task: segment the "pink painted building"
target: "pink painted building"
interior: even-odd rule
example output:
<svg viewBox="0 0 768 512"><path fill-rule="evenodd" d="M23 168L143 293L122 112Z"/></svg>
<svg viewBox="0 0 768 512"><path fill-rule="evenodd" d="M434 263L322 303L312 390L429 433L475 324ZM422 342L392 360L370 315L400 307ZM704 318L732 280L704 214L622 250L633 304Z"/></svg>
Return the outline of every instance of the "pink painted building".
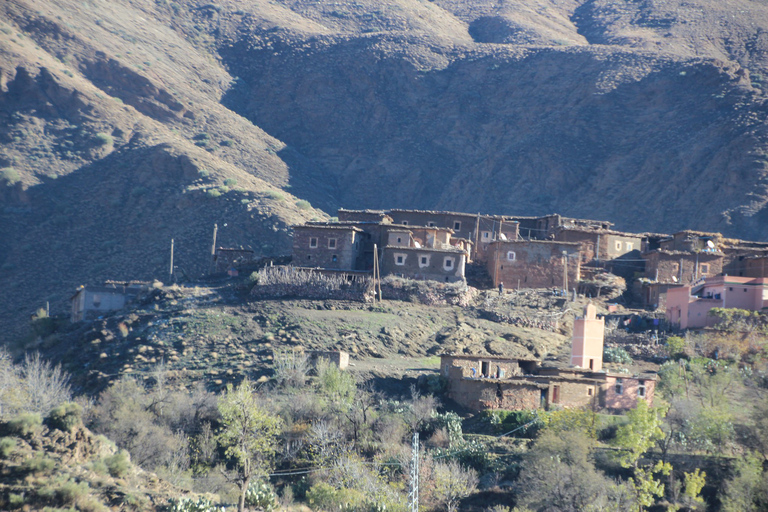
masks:
<svg viewBox="0 0 768 512"><path fill-rule="evenodd" d="M768 307L768 278L756 278L729 276L716 276L705 279L701 284L694 287L688 286L667 290L666 317L670 323L678 325L681 329L694 328L701 328L714 325L714 319L708 316L709 310L716 307L723 308L734 308L758 311Z"/></svg>
<svg viewBox="0 0 768 512"><path fill-rule="evenodd" d="M597 371L602 370L603 357L604 323L604 318L596 318L597 308L592 304L588 304L585 309L584 316L574 320L572 343L571 360L570 365L577 367Z"/></svg>

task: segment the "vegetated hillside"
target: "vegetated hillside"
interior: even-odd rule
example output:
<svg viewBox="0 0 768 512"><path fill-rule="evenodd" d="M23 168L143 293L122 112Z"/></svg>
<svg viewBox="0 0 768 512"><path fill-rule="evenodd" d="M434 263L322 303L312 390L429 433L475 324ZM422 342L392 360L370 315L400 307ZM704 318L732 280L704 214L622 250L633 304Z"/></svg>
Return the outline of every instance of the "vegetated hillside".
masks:
<svg viewBox="0 0 768 512"><path fill-rule="evenodd" d="M549 1L532 6L528 2L363 0L333 2L236 0L129 1L15 0L0 4L0 252L0 324L16 332L32 310L50 300L54 311L62 311L73 286L97 280L164 277L171 237L177 241L177 263L192 277L204 271L213 222L219 222L221 245L251 246L258 255L288 252L290 224L325 215L299 199L331 213L337 207L414 207L527 214L560 213L611 220L624 229L670 231L684 227L721 230L730 235L759 239L768 234L765 219L767 153L765 77L768 73L768 6L759 2L681 2Z"/></svg>

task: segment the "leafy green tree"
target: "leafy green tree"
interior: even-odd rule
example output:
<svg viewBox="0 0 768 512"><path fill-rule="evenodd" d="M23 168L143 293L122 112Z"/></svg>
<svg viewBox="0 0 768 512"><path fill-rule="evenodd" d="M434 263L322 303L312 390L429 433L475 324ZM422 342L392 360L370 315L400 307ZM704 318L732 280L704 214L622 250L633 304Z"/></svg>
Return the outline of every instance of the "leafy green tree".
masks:
<svg viewBox="0 0 768 512"><path fill-rule="evenodd" d="M675 336L669 336L666 341L667 350L670 356L674 359L678 359L681 357L685 356L687 344L684 338Z"/></svg>
<svg viewBox="0 0 768 512"><path fill-rule="evenodd" d="M655 474L669 475L673 467L668 463L660 461L654 465L640 465L640 459L653 445L665 437L664 433L661 428L666 411L659 408L650 408L645 400L639 399L636 408L627 413L629 422L619 427L614 443L621 451L617 458L620 464L626 468L633 468L634 474L630 481L635 491L635 497L637 502L635 510L641 511L653 504L655 498L664 495L664 485L654 478Z"/></svg>
<svg viewBox="0 0 768 512"><path fill-rule="evenodd" d="M618 458L619 463L626 468L637 468L640 458L659 440L663 439L664 434L661 428L666 411L659 408L650 408L645 400L639 399L636 407L627 412L628 422L618 428L614 444L622 450Z"/></svg>
<svg viewBox="0 0 768 512"><path fill-rule="evenodd" d="M461 499L469 495L476 489L478 482L477 473L472 469L463 468L457 461L452 461L447 463L437 462L433 469L433 479L434 495L438 502L449 512L455 512L458 508L459 503Z"/></svg>
<svg viewBox="0 0 768 512"><path fill-rule="evenodd" d="M768 476L763 471L761 458L756 453L750 453L745 456L735 460L734 465L735 476L726 483L725 494L721 500L723 512L756 512L768 509Z"/></svg>
<svg viewBox="0 0 768 512"><path fill-rule="evenodd" d="M265 476L268 472L277 449L279 436L282 430L282 420L272 415L260 405L249 381L245 380L236 389L229 384L226 391L219 399L219 410L221 417L221 429L217 436L217 441L237 471L237 480L240 490L238 509L241 512L245 509L245 498L252 478Z"/></svg>

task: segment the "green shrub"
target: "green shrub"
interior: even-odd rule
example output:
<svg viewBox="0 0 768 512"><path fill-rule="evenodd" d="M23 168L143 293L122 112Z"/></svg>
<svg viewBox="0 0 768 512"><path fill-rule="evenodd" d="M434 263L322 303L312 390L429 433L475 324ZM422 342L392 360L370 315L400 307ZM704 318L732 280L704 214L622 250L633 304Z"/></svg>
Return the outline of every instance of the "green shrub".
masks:
<svg viewBox="0 0 768 512"><path fill-rule="evenodd" d="M27 459L21 464L21 470L30 473L49 473L55 466L55 461L47 457L41 453L37 453L35 456Z"/></svg>
<svg viewBox="0 0 768 512"><path fill-rule="evenodd" d="M233 146L234 143L235 142L229 139L224 139L226 140L222 140L220 143L221 146L229 147Z"/></svg>
<svg viewBox="0 0 768 512"><path fill-rule="evenodd" d="M56 491L56 495L59 500L65 504L70 505L74 505L79 503L85 499L89 494L90 491L88 482L84 481L78 483L72 480L70 480L65 483Z"/></svg>
<svg viewBox="0 0 768 512"><path fill-rule="evenodd" d="M202 178L207 178L211 175L210 171L209 171L205 169L201 169L199 170L198 171L198 175Z"/></svg>
<svg viewBox="0 0 768 512"><path fill-rule="evenodd" d="M606 347L604 350L604 354L603 358L604 362L612 363L627 364L632 364L632 359L626 351L626 350L620 347Z"/></svg>
<svg viewBox="0 0 768 512"><path fill-rule="evenodd" d="M522 428L536 418L536 414L531 411L519 411L493 410L483 412L488 422L496 434L507 433L519 428L515 433L515 437L522 437L531 438L536 437L540 429L541 425L537 423L532 424Z"/></svg>
<svg viewBox="0 0 768 512"><path fill-rule="evenodd" d="M307 502L313 510L328 510L353 511L360 509L364 510L363 505L365 501L364 495L359 491L348 488L336 489L331 485L324 482L319 482L311 487L306 494L306 498Z"/></svg>
<svg viewBox="0 0 768 512"><path fill-rule="evenodd" d="M686 342L684 338L673 336L667 337L666 343L669 354L673 359L678 359L685 355L686 346Z"/></svg>
<svg viewBox="0 0 768 512"><path fill-rule="evenodd" d="M11 508L21 508L25 503L25 499L23 494L10 493L8 498L8 502Z"/></svg>
<svg viewBox="0 0 768 512"><path fill-rule="evenodd" d="M198 134L193 137L193 140L199 141L206 140L206 141L210 139L210 135L206 132L203 132Z"/></svg>
<svg viewBox="0 0 768 512"><path fill-rule="evenodd" d="M260 509L266 512L272 512L277 508L278 504L277 496L272 486L268 483L262 480L250 482L245 498L245 504L250 507Z"/></svg>
<svg viewBox="0 0 768 512"><path fill-rule="evenodd" d="M296 202L296 206L300 209L303 210L307 210L311 209L311 205L308 201L304 200L300 200Z"/></svg>
<svg viewBox="0 0 768 512"><path fill-rule="evenodd" d="M425 425L421 433L425 438L430 436L435 432L441 429L445 429L449 437L450 445L453 446L458 443L461 443L463 439L462 424L461 418L455 412L447 412L445 413L434 413L430 419Z"/></svg>
<svg viewBox="0 0 768 512"><path fill-rule="evenodd" d="M105 458L104 461L111 477L120 478L127 474L127 473L130 468L130 459L128 454L125 450L121 450L113 455Z"/></svg>
<svg viewBox="0 0 768 512"><path fill-rule="evenodd" d="M3 459L7 459L14 451L16 447L16 441L14 438L4 437L0 439L0 455Z"/></svg>
<svg viewBox="0 0 768 512"><path fill-rule="evenodd" d="M234 186L237 184L237 180L233 178L228 178L224 180L224 185L230 187Z"/></svg>
<svg viewBox="0 0 768 512"><path fill-rule="evenodd" d="M42 424L42 419L39 413L22 413L17 416L8 422L8 428L10 432L17 435L25 436L38 432Z"/></svg>
<svg viewBox="0 0 768 512"><path fill-rule="evenodd" d="M230 192L230 187L226 186L227 185L223 185L219 187L218 190L221 194L225 194L229 192Z"/></svg>
<svg viewBox="0 0 768 512"><path fill-rule="evenodd" d="M177 500L173 500L169 512L217 512L219 511L224 512L225 508L216 506L208 499L204 497L198 497L197 499L183 498Z"/></svg>
<svg viewBox="0 0 768 512"><path fill-rule="evenodd" d="M14 169L10 167L0 170L0 180L5 181L8 186L13 185L20 181L20 176L18 172Z"/></svg>
<svg viewBox="0 0 768 512"><path fill-rule="evenodd" d="M66 402L53 409L46 418L46 422L49 427L58 429L67 432L71 432L74 428L82 423L82 407L78 404L71 402Z"/></svg>
<svg viewBox="0 0 768 512"><path fill-rule="evenodd" d="M221 196L223 194L217 189L207 189L206 194L211 198L217 198Z"/></svg>
<svg viewBox="0 0 768 512"><path fill-rule="evenodd" d="M266 193L266 196L271 199L278 201L283 201L285 198L284 194L281 193L276 191L270 191Z"/></svg>
<svg viewBox="0 0 768 512"><path fill-rule="evenodd" d="M95 135L95 142L100 146L104 146L113 145L114 141L112 136L106 133L100 132Z"/></svg>

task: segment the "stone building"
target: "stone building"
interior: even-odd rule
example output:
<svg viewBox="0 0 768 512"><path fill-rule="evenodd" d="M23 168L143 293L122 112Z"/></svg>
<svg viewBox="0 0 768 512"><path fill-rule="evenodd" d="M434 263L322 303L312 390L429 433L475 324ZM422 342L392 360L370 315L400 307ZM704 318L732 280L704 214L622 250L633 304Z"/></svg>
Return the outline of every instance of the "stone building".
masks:
<svg viewBox="0 0 768 512"><path fill-rule="evenodd" d="M653 282L662 283L677 283L686 284L694 282L700 279L721 274L723 269L723 253L714 250L691 252L672 250L659 249L654 251L643 253L642 257L645 261L645 277Z"/></svg>
<svg viewBox="0 0 768 512"><path fill-rule="evenodd" d="M240 248L239 249L218 247L215 252L214 257L214 273L222 273L227 272L241 264L248 262L253 261L254 257L254 251Z"/></svg>
<svg viewBox="0 0 768 512"><path fill-rule="evenodd" d="M111 311L121 310L128 303L149 290L149 284L142 282L119 282L109 281L100 286L91 285L79 287L70 300L71 304L71 321L75 322L97 318Z"/></svg>
<svg viewBox="0 0 768 512"><path fill-rule="evenodd" d="M607 229L565 225L558 228L554 231L554 240L558 241L579 243L581 247L581 260L584 264L596 262L607 262L628 255L632 255L638 258L640 257L643 239L642 235L622 232Z"/></svg>
<svg viewBox="0 0 768 512"><path fill-rule="evenodd" d="M294 226L293 247L293 262L295 266L341 270L357 270L359 265L362 266L364 239L369 238L362 229L351 225L335 225L328 223L318 223Z"/></svg>
<svg viewBox="0 0 768 512"><path fill-rule="evenodd" d="M381 275L395 275L420 280L431 280L445 282L458 282L464 280L466 260L466 254L464 250L452 247L442 248L409 247L403 246L396 247L388 246L383 252L381 259Z"/></svg>
<svg viewBox="0 0 768 512"><path fill-rule="evenodd" d="M584 316L576 320L574 328L570 367L540 366L538 360L530 356L506 357L479 355L454 355L446 354L441 356L441 373L448 381L448 391L449 397L467 408L478 411L488 409L523 410L557 407L589 407L593 409L626 410L634 407L639 399L647 400L652 405L655 390L656 374L634 375L602 371L604 320L596 317L596 308L589 304L585 309Z"/></svg>
<svg viewBox="0 0 768 512"><path fill-rule="evenodd" d="M577 284L580 278L580 243L537 240L522 240L520 241L500 241L490 244L486 266L495 286L503 283L510 288L520 287L529 288L562 288L564 284L564 268L567 264L567 275L569 289Z"/></svg>

